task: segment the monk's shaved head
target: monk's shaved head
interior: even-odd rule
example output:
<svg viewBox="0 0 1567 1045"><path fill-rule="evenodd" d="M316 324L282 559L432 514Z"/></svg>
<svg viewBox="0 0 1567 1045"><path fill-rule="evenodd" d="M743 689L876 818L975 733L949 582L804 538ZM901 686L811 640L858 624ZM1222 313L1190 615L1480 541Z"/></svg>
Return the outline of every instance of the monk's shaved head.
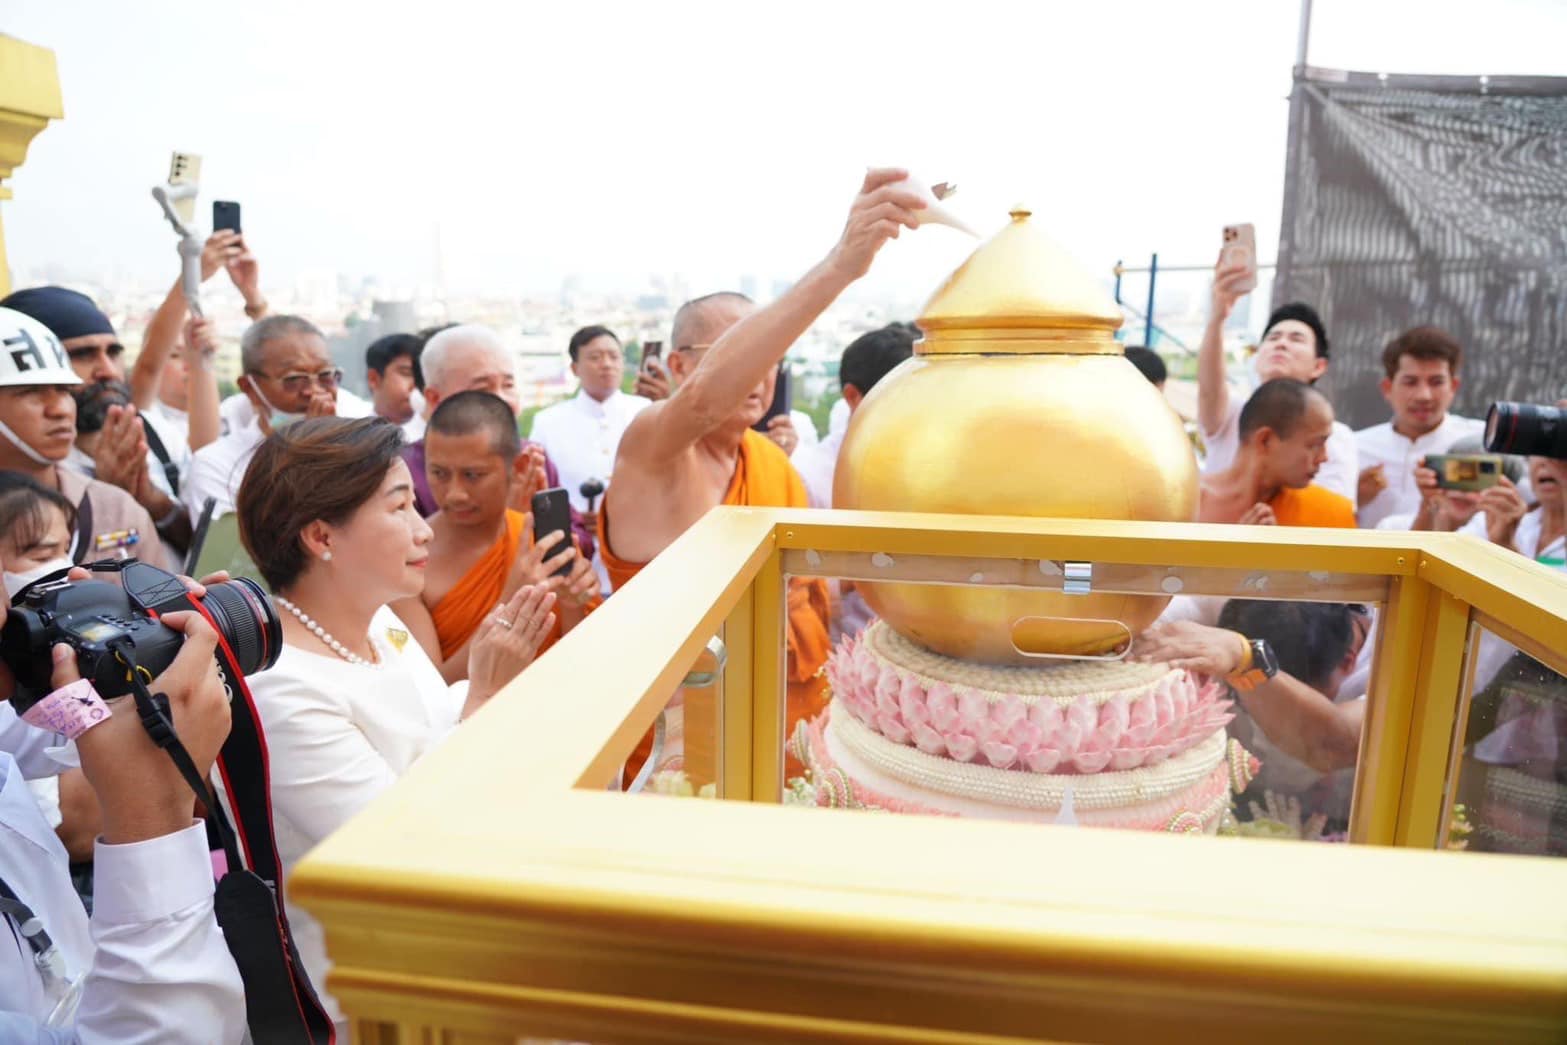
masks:
<svg viewBox="0 0 1567 1045"><path fill-rule="evenodd" d="M754 301L744 294L728 291L722 291L687 301L677 310L672 324L671 341L674 351L695 345L709 345L740 317L754 309Z"/></svg>
<svg viewBox="0 0 1567 1045"><path fill-rule="evenodd" d="M480 433L489 435L493 451L509 463L516 459L521 450L521 441L517 427L517 420L510 405L496 395L482 391L464 391L443 399L430 417L427 428L429 433L457 437Z"/></svg>

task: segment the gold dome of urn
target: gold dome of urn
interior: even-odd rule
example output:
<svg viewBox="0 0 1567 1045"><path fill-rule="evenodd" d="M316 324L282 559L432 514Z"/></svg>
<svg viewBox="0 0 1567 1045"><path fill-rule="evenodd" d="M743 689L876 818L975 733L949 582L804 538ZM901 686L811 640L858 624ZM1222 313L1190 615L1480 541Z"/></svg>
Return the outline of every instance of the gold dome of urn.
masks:
<svg viewBox="0 0 1567 1045"><path fill-rule="evenodd" d="M839 508L1082 519L1191 521L1196 513L1198 490L1195 460L1179 419L1158 391L1127 359L1112 334L1122 321L1116 304L1030 221L1030 212L1020 206L1009 224L976 250L933 295L917 322L924 334L912 357L884 378L856 409L845 437L835 478L834 505ZM1109 594L1073 595L1002 588L867 582L859 586L872 609L905 637L946 655L996 663L1028 663L1030 654L1098 655L1114 650L1157 618L1168 598Z"/></svg>

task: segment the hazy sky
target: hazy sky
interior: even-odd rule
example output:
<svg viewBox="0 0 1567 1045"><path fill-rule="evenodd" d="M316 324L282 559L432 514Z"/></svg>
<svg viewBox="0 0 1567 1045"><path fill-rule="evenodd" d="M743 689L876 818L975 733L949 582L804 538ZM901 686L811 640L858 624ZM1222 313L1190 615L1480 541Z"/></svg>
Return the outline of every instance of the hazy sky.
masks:
<svg viewBox="0 0 1567 1045"><path fill-rule="evenodd" d="M555 287L572 272L592 282L633 281L650 272L684 272L696 291L750 271L765 278L799 273L832 243L866 164L894 163L962 187L954 206L980 229L999 227L1012 201L1024 199L1076 256L1098 269L1159 250L1165 263L1211 261L1223 222L1254 221L1265 258L1277 243L1290 71L1296 49L1298 5L1290 0L1226 0L987 3L791 2L340 3L127 3L122 0L0 0L0 30L57 51L67 117L38 136L3 211L13 266L63 263L90 273L107 264L139 278L174 274L173 238L148 193L176 147L204 156L201 215L216 197L242 201L246 229L272 280L323 268L411 285L431 279L438 225L449 287L515 291ZM1310 58L1313 65L1387 72L1567 74L1567 2L1555 0L1317 0ZM934 228L892 246L870 278L871 290L931 286L971 249L960 235Z"/></svg>

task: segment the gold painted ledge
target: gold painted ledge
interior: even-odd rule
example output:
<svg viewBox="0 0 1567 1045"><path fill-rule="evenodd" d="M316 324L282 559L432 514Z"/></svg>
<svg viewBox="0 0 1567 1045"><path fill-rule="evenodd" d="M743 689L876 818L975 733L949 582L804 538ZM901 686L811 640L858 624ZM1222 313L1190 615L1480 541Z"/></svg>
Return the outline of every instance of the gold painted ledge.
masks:
<svg viewBox="0 0 1567 1045"><path fill-rule="evenodd" d="M290 882L290 895L322 919L335 967L328 981L366 1041L500 1043L531 1035L600 1042L1013 1041L1395 1042L1564 1040L1567 1023L1567 860L1432 852L1439 843L1464 653L1433 638L1475 614L1505 622L1559 670L1567 665L1567 581L1465 538L942 516L730 509L713 512L482 712L482 728L466 727L307 859ZM1351 830L1362 846L1194 838L782 807L776 801L780 605L784 563L809 553L922 566L921 556L986 560L1002 575L1010 563L1067 558L1185 570L1193 584L1224 586L1233 572L1312 570L1315 584L1381 587L1387 606ZM619 795L602 788L692 660L721 625L730 649L717 728L725 802ZM1147 579L1106 569L1128 586Z"/></svg>

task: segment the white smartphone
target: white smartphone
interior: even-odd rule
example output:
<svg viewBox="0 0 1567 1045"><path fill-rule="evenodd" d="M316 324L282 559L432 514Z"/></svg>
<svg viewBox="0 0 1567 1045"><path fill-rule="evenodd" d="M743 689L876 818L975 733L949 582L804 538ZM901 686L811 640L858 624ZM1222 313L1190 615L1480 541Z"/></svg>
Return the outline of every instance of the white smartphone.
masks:
<svg viewBox="0 0 1567 1045"><path fill-rule="evenodd" d="M191 185L199 185L202 158L198 155L174 152L172 156L168 182L170 186ZM195 194L173 202L173 208L185 225L190 226L195 219Z"/></svg>
<svg viewBox="0 0 1567 1045"><path fill-rule="evenodd" d="M1254 226L1250 223L1224 226L1222 234L1223 240L1220 263L1221 268L1244 263L1248 274L1246 280L1239 285L1239 289L1247 291L1255 290L1257 286L1257 265Z"/></svg>

